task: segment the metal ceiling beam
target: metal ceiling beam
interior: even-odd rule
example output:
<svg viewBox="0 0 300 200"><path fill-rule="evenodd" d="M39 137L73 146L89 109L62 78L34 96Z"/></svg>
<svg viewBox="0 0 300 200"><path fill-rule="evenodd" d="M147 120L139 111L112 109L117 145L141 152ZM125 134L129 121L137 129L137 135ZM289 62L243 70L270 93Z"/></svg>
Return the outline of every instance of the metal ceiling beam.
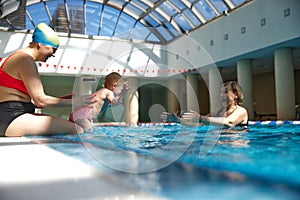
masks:
<svg viewBox="0 0 300 200"><path fill-rule="evenodd" d="M169 22L170 22L170 24L175 28L173 29L179 32L179 33L182 32L179 26L178 25L178 24L174 23L174 20L173 22L171 16L170 16L166 13L161 9L161 8L157 8L156 11L157 12L163 17L164 17L165 20Z"/></svg>
<svg viewBox="0 0 300 200"><path fill-rule="evenodd" d="M188 23L193 29L194 25L190 21L183 13L187 8L188 7L181 9L180 9L175 5L173 4L175 3L169 2L173 7L174 8L175 8L177 12L174 16L173 14L174 17L180 14L181 14L181 15L184 19L187 23L188 21Z"/></svg>
<svg viewBox="0 0 300 200"><path fill-rule="evenodd" d="M44 6L50 21L51 27L54 27L51 14L50 13L49 9L45 1L43 2L44 4Z"/></svg>
<svg viewBox="0 0 300 200"><path fill-rule="evenodd" d="M203 15L197 10L199 9L196 9L195 4L200 1L195 1L192 5L190 9L201 22L203 24L207 22L207 21Z"/></svg>
<svg viewBox="0 0 300 200"><path fill-rule="evenodd" d="M83 20L84 24L83 22L84 29L84 33L86 36L86 22L85 24L86 20L86 0L84 0L83 3Z"/></svg>
<svg viewBox="0 0 300 200"><path fill-rule="evenodd" d="M144 18L146 17L144 16L146 16L161 5L161 4L165 2L165 0L160 0L158 1L151 7L146 12L139 16L138 20L137 18L138 21Z"/></svg>
<svg viewBox="0 0 300 200"><path fill-rule="evenodd" d="M228 7L231 9L233 9L235 6L232 2L231 0L223 0L223 1L227 6Z"/></svg>
<svg viewBox="0 0 300 200"><path fill-rule="evenodd" d="M68 7L67 2L68 1L64 0L64 7L66 15L67 19L66 17L67 21L68 29L69 33L68 33L70 37L71 32L71 28L70 19Z"/></svg>
<svg viewBox="0 0 300 200"><path fill-rule="evenodd" d="M129 0L129 1L125 3L121 9L116 22L115 25L112 35L113 37L115 35L116 31L117 28L119 23L120 17L123 11L125 6L128 4L130 4L128 3L132 0Z"/></svg>
<svg viewBox="0 0 300 200"><path fill-rule="evenodd" d="M104 6L105 6L107 2L106 2L102 4L101 13L100 14L99 23L98 34L96 35L100 35L101 30L102 28L102 24L104 12Z"/></svg>
<svg viewBox="0 0 300 200"><path fill-rule="evenodd" d="M182 2L187 8L188 9L191 11L193 15L197 18L200 23L203 23L203 19L204 19L202 15L199 13L197 14L199 15L194 14L196 13L192 11L193 5L195 5L190 2L186 0L182 0ZM192 25L193 29L197 27L193 26Z"/></svg>
<svg viewBox="0 0 300 200"><path fill-rule="evenodd" d="M155 17L155 14L154 16L151 12L149 15L150 16L155 20L156 20L157 23L160 24L161 27L165 27L168 33L173 37L175 37L175 36L172 32L172 31L167 28L165 24L166 21L167 23L167 21L164 17L165 21L161 22L160 20ZM175 29L173 26L174 30L175 30ZM145 19L141 20L142 21Z"/></svg>
<svg viewBox="0 0 300 200"><path fill-rule="evenodd" d="M17 11L21 4L21 0L2 0L0 3L0 18L3 18L8 15L16 11Z"/></svg>
<svg viewBox="0 0 300 200"><path fill-rule="evenodd" d="M217 16L221 15L220 14L220 13L216 8L211 2L212 1L206 0L207 3Z"/></svg>

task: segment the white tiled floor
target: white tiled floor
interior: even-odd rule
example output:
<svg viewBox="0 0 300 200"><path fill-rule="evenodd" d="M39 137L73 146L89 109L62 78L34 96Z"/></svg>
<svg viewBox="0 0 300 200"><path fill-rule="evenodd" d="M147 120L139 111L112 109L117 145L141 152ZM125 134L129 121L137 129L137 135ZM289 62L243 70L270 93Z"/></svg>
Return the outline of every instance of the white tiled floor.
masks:
<svg viewBox="0 0 300 200"><path fill-rule="evenodd" d="M160 199L162 198L140 191L118 183L117 179L111 177L107 174L91 167L81 162L45 146L46 145L35 144L28 139L22 138L0 138L0 199L7 200L15 200L24 199L33 200L37 199L50 200L71 200L82 199L86 200L93 199L113 200Z"/></svg>
<svg viewBox="0 0 300 200"><path fill-rule="evenodd" d="M282 184L273 184L267 181L249 178L240 174L214 170L198 168L194 166L180 163L173 163L163 169L148 173L125 173L106 166L97 160L83 146L82 141L78 143L75 136L72 141L67 138L58 139L54 137L28 138L0 138L0 200L121 200L159 200L163 199L182 200L214 199L235 200L246 199L299 200L299 190ZM96 149L113 161L122 165L126 164L134 166L143 167L149 164L163 161L160 159L151 158L140 155L139 162L131 164L131 160L113 150L99 146Z"/></svg>

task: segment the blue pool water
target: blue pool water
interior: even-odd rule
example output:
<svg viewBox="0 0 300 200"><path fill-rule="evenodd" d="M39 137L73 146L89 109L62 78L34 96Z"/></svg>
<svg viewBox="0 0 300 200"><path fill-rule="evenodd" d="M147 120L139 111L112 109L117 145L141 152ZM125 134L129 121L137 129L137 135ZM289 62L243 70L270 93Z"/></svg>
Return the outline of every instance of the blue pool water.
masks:
<svg viewBox="0 0 300 200"><path fill-rule="evenodd" d="M253 124L249 126L249 131L244 133L230 133L221 131L216 127L205 126L201 127L188 127L176 124L168 125L128 127L124 126L110 127L96 127L94 132L82 134L77 136L31 137L35 141L45 141L45 144L59 151L79 159L96 167L100 167L112 175L122 179L126 185L130 183L133 187L157 194L169 199L294 199L300 199L300 125L289 123L279 125L272 122L272 124Z"/></svg>

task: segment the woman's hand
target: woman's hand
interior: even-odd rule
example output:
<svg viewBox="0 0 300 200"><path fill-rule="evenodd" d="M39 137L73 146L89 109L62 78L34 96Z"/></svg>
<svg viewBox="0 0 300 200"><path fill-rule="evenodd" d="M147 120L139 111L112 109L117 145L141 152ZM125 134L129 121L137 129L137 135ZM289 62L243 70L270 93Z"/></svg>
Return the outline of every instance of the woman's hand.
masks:
<svg viewBox="0 0 300 200"><path fill-rule="evenodd" d="M162 112L162 115L161 113L160 117L163 121L164 122L169 122L178 123L180 122L180 118L176 115L173 113L172 114L167 112Z"/></svg>
<svg viewBox="0 0 300 200"><path fill-rule="evenodd" d="M168 122L168 118L170 115L170 113L166 112L162 112L160 116L160 117L163 121L164 122Z"/></svg>
<svg viewBox="0 0 300 200"><path fill-rule="evenodd" d="M199 113L195 112L196 111L189 110L189 111L183 114L181 118L183 121L193 123L198 123L200 121L200 117L201 117Z"/></svg>
<svg viewBox="0 0 300 200"><path fill-rule="evenodd" d="M183 113L180 119L180 123L187 126L193 127L201 125L204 125L201 123L199 123L200 119L200 114L194 111L190 110L187 112Z"/></svg>

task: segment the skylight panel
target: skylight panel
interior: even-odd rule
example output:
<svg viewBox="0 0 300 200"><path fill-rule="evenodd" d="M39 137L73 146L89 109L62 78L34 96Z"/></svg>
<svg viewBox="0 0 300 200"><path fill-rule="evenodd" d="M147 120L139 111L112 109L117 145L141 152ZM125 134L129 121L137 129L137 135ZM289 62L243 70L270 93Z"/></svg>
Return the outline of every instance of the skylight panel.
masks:
<svg viewBox="0 0 300 200"><path fill-rule="evenodd" d="M193 3L199 0L187 0L190 1L192 3Z"/></svg>
<svg viewBox="0 0 300 200"><path fill-rule="evenodd" d="M166 20L161 14L154 10L149 14L152 15L161 22L165 22Z"/></svg>
<svg viewBox="0 0 300 200"><path fill-rule="evenodd" d="M98 35L98 32L100 24L100 13L102 9L102 4L100 4L91 2L86 4L86 18L89 20L86 20L86 34L91 35Z"/></svg>
<svg viewBox="0 0 300 200"><path fill-rule="evenodd" d="M191 28L191 26L189 24L184 18L181 14L179 14L177 15L173 18L176 23L182 28L185 33L186 30L190 30Z"/></svg>
<svg viewBox="0 0 300 200"><path fill-rule="evenodd" d="M173 35L176 37L178 37L180 35L178 31L176 31L172 25L168 22L167 22L165 23L164 24L165 28L167 28L172 34Z"/></svg>
<svg viewBox="0 0 300 200"><path fill-rule="evenodd" d="M247 0L232 0L233 4L236 6L237 6L245 2Z"/></svg>
<svg viewBox="0 0 300 200"><path fill-rule="evenodd" d="M139 7L144 11L148 10L149 8L149 6L142 1L138 0L133 0L131 3Z"/></svg>
<svg viewBox="0 0 300 200"><path fill-rule="evenodd" d="M198 26L202 24L201 23L195 15L188 9L185 9L183 13L194 26Z"/></svg>
<svg viewBox="0 0 300 200"><path fill-rule="evenodd" d="M146 16L145 16L144 20L150 25L154 27L158 26L160 24L149 15L148 15Z"/></svg>
<svg viewBox="0 0 300 200"><path fill-rule="evenodd" d="M41 3L37 3L39 4L35 4L26 7L28 13L33 21L34 24L36 25L40 23L40 22L44 22L48 24L50 23L50 20L45 9L44 5ZM34 29L34 27L29 18L26 18L26 29Z"/></svg>
<svg viewBox="0 0 300 200"><path fill-rule="evenodd" d="M137 18L142 14L144 13L143 10L142 10L131 4L127 4L124 9L124 11L128 13L130 15L135 18Z"/></svg>
<svg viewBox="0 0 300 200"><path fill-rule="evenodd" d="M102 26L101 28L100 35L105 36L112 36L116 22L117 22L117 17L119 14L121 12L113 8L108 6L104 6L102 22Z"/></svg>
<svg viewBox="0 0 300 200"><path fill-rule="evenodd" d="M128 37L128 33L133 27L136 21L136 20L125 13L122 13L118 22L115 36L117 37L119 36L123 39L127 39Z"/></svg>
<svg viewBox="0 0 300 200"><path fill-rule="evenodd" d="M130 33L132 39L137 40L142 40L142 41L146 39L146 37L150 34L150 30L144 27L144 26L139 28L139 26L136 26L133 30L132 32L131 30L131 35Z"/></svg>
<svg viewBox="0 0 300 200"><path fill-rule="evenodd" d="M250 0L156 0L27 0L25 9L26 23L21 26L19 22L13 21L19 17L11 15L4 19L0 19L0 26L12 29L24 29L33 30L36 25L42 21L54 26L57 32L65 32L70 34L74 33L103 36L115 37L116 33L122 33L122 38L131 37L137 37L137 40L144 40L148 42L165 42L173 40L182 34L195 29L215 18L223 14L225 10L229 11L249 1ZM140 32L137 32L131 36L123 36L138 26L142 26L151 32L144 35ZM158 27L165 30L156 31ZM150 27L154 27L152 35Z"/></svg>
<svg viewBox="0 0 300 200"><path fill-rule="evenodd" d="M164 37L166 41L169 41L174 38L170 35L170 34L166 29L162 27L159 27L156 29L157 31L158 32Z"/></svg>
<svg viewBox="0 0 300 200"><path fill-rule="evenodd" d="M52 17L54 13L57 8L57 7L59 3L62 4L64 3L63 0L59 0L57 1L47 1L46 3L48 7L49 11L51 15ZM41 5L43 4L41 3L40 3Z"/></svg>
<svg viewBox="0 0 300 200"><path fill-rule="evenodd" d="M146 39L146 41L152 42L156 42L159 43L160 41L152 32Z"/></svg>
<svg viewBox="0 0 300 200"><path fill-rule="evenodd" d="M108 4L108 5L112 4L110 5L114 5L120 8L122 8L127 2L128 1L120 0L110 0Z"/></svg>
<svg viewBox="0 0 300 200"><path fill-rule="evenodd" d="M66 1L68 5L72 5L83 6L83 0L66 0Z"/></svg>
<svg viewBox="0 0 300 200"><path fill-rule="evenodd" d="M165 11L168 15L172 16L176 14L177 12L177 11L170 3L166 2L165 2L161 4L160 7L163 11Z"/></svg>
<svg viewBox="0 0 300 200"><path fill-rule="evenodd" d="M201 0L200 1L194 4L194 7L201 13L203 17L205 17L206 20L210 20L214 18L215 16L216 18L216 15L214 11L212 9L206 2L207 1Z"/></svg>
<svg viewBox="0 0 300 200"><path fill-rule="evenodd" d="M176 6L177 8L181 10L186 8L186 6L179 0L170 0L172 4Z"/></svg>
<svg viewBox="0 0 300 200"><path fill-rule="evenodd" d="M223 13L222 12L229 9L223 1L224 0L210 0L210 1L218 11L219 13Z"/></svg>
<svg viewBox="0 0 300 200"><path fill-rule="evenodd" d="M160 0L147 0L153 3L156 3Z"/></svg>

